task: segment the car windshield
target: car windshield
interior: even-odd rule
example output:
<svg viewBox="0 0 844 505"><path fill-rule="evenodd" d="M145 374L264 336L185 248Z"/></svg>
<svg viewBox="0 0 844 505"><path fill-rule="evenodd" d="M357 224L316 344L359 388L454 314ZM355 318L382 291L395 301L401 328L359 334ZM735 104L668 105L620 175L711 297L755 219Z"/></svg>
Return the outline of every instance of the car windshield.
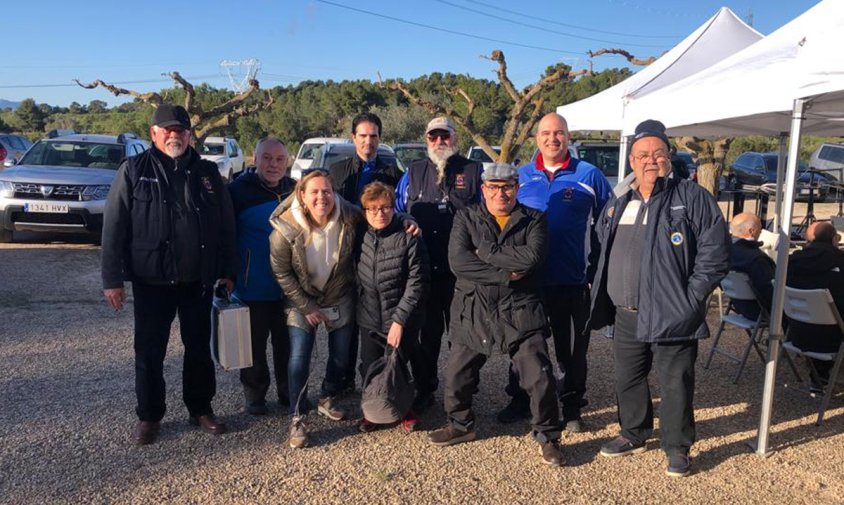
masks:
<svg viewBox="0 0 844 505"><path fill-rule="evenodd" d="M124 147L119 144L108 144L70 141L40 141L32 147L20 161L20 165L45 165L70 168L83 167L117 170L124 156Z"/></svg>
<svg viewBox="0 0 844 505"><path fill-rule="evenodd" d="M617 177L619 169L619 151L617 146L608 145L606 146L578 146L578 158L582 159L598 167L606 177Z"/></svg>
<svg viewBox="0 0 844 505"><path fill-rule="evenodd" d="M492 163L493 161L481 148L476 148L471 150L470 157L471 161L478 161L484 163ZM494 148L495 152L500 154L500 149Z"/></svg>
<svg viewBox="0 0 844 505"><path fill-rule="evenodd" d="M776 173L777 170L778 158L779 157L775 156L770 157L764 157L767 171L770 172ZM801 161L798 164L798 171L803 172L808 169L808 165L805 162Z"/></svg>
<svg viewBox="0 0 844 505"><path fill-rule="evenodd" d="M202 144L200 154L205 155L225 155L225 144L209 144L205 143L207 144Z"/></svg>
<svg viewBox="0 0 844 505"><path fill-rule="evenodd" d="M300 152L298 158L305 160L311 160L315 159L321 148L324 144L309 143L311 144L305 144L301 147Z"/></svg>
<svg viewBox="0 0 844 505"><path fill-rule="evenodd" d="M425 147L418 146L420 147L398 147L394 149L396 155L405 166L409 166L414 160L423 159L427 156L427 151Z"/></svg>

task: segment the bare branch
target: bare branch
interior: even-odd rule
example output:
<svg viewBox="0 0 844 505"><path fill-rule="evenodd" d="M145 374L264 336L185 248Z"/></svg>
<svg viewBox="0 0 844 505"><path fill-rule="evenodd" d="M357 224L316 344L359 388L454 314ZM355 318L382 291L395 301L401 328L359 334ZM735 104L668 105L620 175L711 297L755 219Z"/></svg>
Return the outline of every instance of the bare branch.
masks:
<svg viewBox="0 0 844 505"><path fill-rule="evenodd" d="M193 115L197 114L192 110L193 106L193 101L195 97L195 89L193 85L182 77L179 72L175 71L165 74L182 86L186 93L184 108L187 111Z"/></svg>
<svg viewBox="0 0 844 505"><path fill-rule="evenodd" d="M249 89L235 96L226 102L210 109L203 114L207 117L220 114L224 114L229 112L248 99L252 93L257 91L260 89L258 81L255 79L251 79L249 83Z"/></svg>
<svg viewBox="0 0 844 505"><path fill-rule="evenodd" d="M498 67L497 74L500 82L508 94L514 102L518 102L521 97L507 74L507 66L505 57L503 52L497 49L492 52L490 57L482 56L484 58L498 63Z"/></svg>
<svg viewBox="0 0 844 505"><path fill-rule="evenodd" d="M651 64L656 61L657 57L652 56L644 60L636 58L636 57L627 51L619 48L604 48L597 51L588 51L588 55L592 58L606 54L610 54L623 56L630 64L641 66L646 66Z"/></svg>
<svg viewBox="0 0 844 505"><path fill-rule="evenodd" d="M544 102L544 98L540 98L534 102L534 109L529 118L528 121L524 122L517 138L514 144L514 151L518 152L518 151L525 142L530 134L533 126L538 120L541 113Z"/></svg>
<svg viewBox="0 0 844 505"><path fill-rule="evenodd" d="M205 117L221 116L193 130L198 143L202 143L211 133L225 128L231 125L240 117L247 115L253 114L270 107L274 101L272 94L267 90L263 101L248 105L241 102L225 112L218 112L211 116L207 111Z"/></svg>
<svg viewBox="0 0 844 505"><path fill-rule="evenodd" d="M94 89L98 87L104 88L115 96L126 95L132 96L142 101L142 102L157 105L163 104L163 99L160 94L155 92L141 93L106 83L99 79L89 84L83 84L78 78L73 80L81 87L88 89Z"/></svg>

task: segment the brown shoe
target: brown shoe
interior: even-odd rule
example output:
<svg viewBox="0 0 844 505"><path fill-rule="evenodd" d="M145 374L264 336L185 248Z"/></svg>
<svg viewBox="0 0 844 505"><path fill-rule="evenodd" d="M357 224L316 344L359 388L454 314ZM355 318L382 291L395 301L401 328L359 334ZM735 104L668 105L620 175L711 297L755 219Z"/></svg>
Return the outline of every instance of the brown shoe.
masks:
<svg viewBox="0 0 844 505"><path fill-rule="evenodd" d="M227 428L225 424L216 420L215 415L202 415L195 417L190 417L189 422L192 425L200 427L203 432L215 435L220 435L227 432Z"/></svg>
<svg viewBox="0 0 844 505"><path fill-rule="evenodd" d="M133 430L132 437L136 445L146 445L154 443L160 431L160 422L144 421L139 421Z"/></svg>
<svg viewBox="0 0 844 505"><path fill-rule="evenodd" d="M562 466L564 463L562 452L559 440L551 440L541 444L541 450L544 463L554 466Z"/></svg>

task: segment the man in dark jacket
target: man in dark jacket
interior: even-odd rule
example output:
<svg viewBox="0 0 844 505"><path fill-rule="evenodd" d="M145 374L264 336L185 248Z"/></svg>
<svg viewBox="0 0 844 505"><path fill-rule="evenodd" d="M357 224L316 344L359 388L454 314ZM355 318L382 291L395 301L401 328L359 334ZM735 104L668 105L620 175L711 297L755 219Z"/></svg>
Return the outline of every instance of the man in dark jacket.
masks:
<svg viewBox="0 0 844 505"><path fill-rule="evenodd" d="M749 276L753 290L757 297L758 301L738 300L731 300L732 304L740 314L747 318L755 321L758 317L760 312L760 306L769 311L771 306L773 294L773 283L776 267L772 259L759 249L763 243L758 241L761 231L761 220L753 213L739 213L733 217L730 223L730 230L732 237L732 241L730 249L730 269L745 273Z"/></svg>
<svg viewBox="0 0 844 505"><path fill-rule="evenodd" d="M482 164L469 160L458 153L457 136L453 123L447 117L436 117L429 122L426 131L428 157L412 163L398 185L397 192L396 211L410 213L424 232L423 237L430 257L431 269L430 295L427 299L425 310L426 316L419 337L418 345L411 361L417 394L414 404L414 409L418 414L434 402L433 396L438 387L438 363L443 333L448 330L450 309L455 287L455 278L449 267L448 254L448 240L456 212L480 201Z"/></svg>
<svg viewBox="0 0 844 505"><path fill-rule="evenodd" d="M444 404L449 424L430 433L429 438L434 445L445 446L473 440L475 436L472 398L478 387L480 369L493 351L507 352L520 379L520 385L530 396L533 435L542 447L543 462L553 465L561 465L559 413L552 364L546 347L547 323L541 299L540 271L547 248L547 227L545 214L516 203L518 174L514 166L496 163L483 173L484 203L457 212L449 244L451 267L457 279L451 314L450 340L452 344L444 374L445 381Z"/></svg>
<svg viewBox="0 0 844 505"><path fill-rule="evenodd" d="M397 185L402 174L396 165L386 163L384 159L376 155L382 132L382 124L380 118L372 113L361 113L352 120L352 139L355 146L356 155L336 162L328 167L329 174L336 193L352 204L360 206L359 198L364 186L372 181L379 181L393 188Z"/></svg>
<svg viewBox="0 0 844 505"><path fill-rule="evenodd" d="M227 427L215 419L211 405L216 388L214 367L209 348L211 300L215 280L231 291L236 272L236 244L231 200L215 164L201 159L190 145L191 127L189 116L184 107L162 104L155 109L150 130L153 148L124 161L118 170L107 199L104 216L102 252L102 273L105 299L116 310L122 309L126 300L124 281L130 280L133 288L135 329L134 342L138 423L132 437L138 445L155 442L165 410L165 389L163 365L172 322L178 312L184 349L183 398L188 409L190 423L211 434L223 434Z"/></svg>
<svg viewBox="0 0 844 505"><path fill-rule="evenodd" d="M695 440L693 408L694 366L698 350L698 339L709 335L705 320L705 300L728 271L729 236L722 214L714 198L700 186L689 181L661 177L670 162L669 143L662 123L650 119L637 126L631 145L630 163L636 176L628 191L605 207L598 225L601 253L592 292L591 327L595 330L614 323L614 355L620 436L602 446L601 454L608 457L623 456L644 451L653 430L653 408L647 379L653 364L657 368L661 388L660 422L663 449L668 457L668 476L686 476L690 469L689 449Z"/></svg>
<svg viewBox="0 0 844 505"><path fill-rule="evenodd" d="M839 237L832 223L819 221L812 224L806 233L810 241L802 250L794 252L789 258L787 285L800 289L828 289L840 314L844 315L844 251L838 248ZM824 353L838 352L843 337L840 330L836 326L813 325L792 321L789 326L789 340L801 350ZM812 387L816 393L821 392L828 379L833 362L814 360L819 377L812 376Z"/></svg>
<svg viewBox="0 0 844 505"><path fill-rule="evenodd" d="M268 219L280 202L292 193L297 181L285 176L289 154L284 144L276 137L267 137L258 142L254 153L256 171L244 174L233 181L228 187L233 203L237 227L237 239L240 263L234 295L249 306L252 346L253 367L240 370L240 379L244 389L248 412L253 415L264 415L268 413L265 397L271 382L266 352L267 340L269 336L273 352L273 366L279 403L286 408L289 404L287 381L287 366L289 350L289 340L284 311L283 292L273 276L269 260L269 236L273 229Z"/></svg>

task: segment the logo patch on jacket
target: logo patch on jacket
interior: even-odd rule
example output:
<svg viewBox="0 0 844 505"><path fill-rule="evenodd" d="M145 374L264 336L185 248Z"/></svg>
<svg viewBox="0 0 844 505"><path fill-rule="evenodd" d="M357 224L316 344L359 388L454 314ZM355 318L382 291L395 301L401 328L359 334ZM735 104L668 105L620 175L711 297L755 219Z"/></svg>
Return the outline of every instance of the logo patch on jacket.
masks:
<svg viewBox="0 0 844 505"><path fill-rule="evenodd" d="M455 189L464 189L466 188L465 183L465 178L464 174L456 174L455 179Z"/></svg>
<svg viewBox="0 0 844 505"><path fill-rule="evenodd" d="M574 191L573 188L568 187L564 189L563 194L563 199L567 201L571 201L572 200Z"/></svg>
<svg viewBox="0 0 844 505"><path fill-rule="evenodd" d="M209 177L207 176L201 176L200 179L205 189L210 193L214 193L212 184Z"/></svg>
<svg viewBox="0 0 844 505"><path fill-rule="evenodd" d="M670 238L671 242L674 246L679 246L683 244L684 240L684 236L679 232L676 232L672 233Z"/></svg>

